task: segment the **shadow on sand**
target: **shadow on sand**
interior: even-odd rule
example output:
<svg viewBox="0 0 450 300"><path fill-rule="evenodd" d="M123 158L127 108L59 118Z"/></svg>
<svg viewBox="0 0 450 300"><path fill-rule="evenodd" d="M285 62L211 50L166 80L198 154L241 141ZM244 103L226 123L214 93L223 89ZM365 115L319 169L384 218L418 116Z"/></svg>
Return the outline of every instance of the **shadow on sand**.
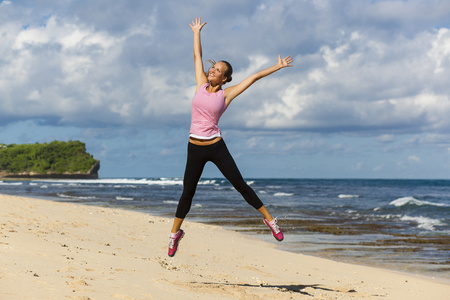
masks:
<svg viewBox="0 0 450 300"><path fill-rule="evenodd" d="M201 282L191 282L197 284L209 285L220 286L227 286L246 287L263 288L276 289L282 292L288 292L297 293L313 297L315 296L306 291L307 288L310 288L316 290L326 291L340 293L356 293L356 290L350 289L352 290L345 291L332 289L320 286L319 284L303 285L295 285L297 284L289 285L281 285L259 284L255 284L235 283L237 284L229 283L223 283Z"/></svg>

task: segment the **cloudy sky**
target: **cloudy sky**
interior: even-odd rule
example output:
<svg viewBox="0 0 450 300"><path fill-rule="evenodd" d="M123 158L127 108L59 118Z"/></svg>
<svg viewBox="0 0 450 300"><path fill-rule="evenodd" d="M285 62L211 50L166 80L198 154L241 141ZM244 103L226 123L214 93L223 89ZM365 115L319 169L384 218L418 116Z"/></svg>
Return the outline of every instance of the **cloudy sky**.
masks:
<svg viewBox="0 0 450 300"><path fill-rule="evenodd" d="M245 177L334 178L450 178L450 0L375 1L327 0L229 1L67 0L0 1L0 144L50 142L54 140L80 140L86 143L88 151L101 161L100 177L183 177L190 120L190 104L195 88L190 21L198 15L208 24L202 30L203 59L228 60L234 69L232 85L258 70L275 64L278 54L294 57L294 67L282 70L258 82L233 102L219 123L229 148ZM203 176L221 176L213 165L208 165Z"/></svg>

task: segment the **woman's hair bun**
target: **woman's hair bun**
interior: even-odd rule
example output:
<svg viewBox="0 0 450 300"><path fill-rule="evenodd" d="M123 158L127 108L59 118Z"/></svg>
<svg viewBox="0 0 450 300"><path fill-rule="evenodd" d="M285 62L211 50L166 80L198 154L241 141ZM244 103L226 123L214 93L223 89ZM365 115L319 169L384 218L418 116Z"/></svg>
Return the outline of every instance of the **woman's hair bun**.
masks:
<svg viewBox="0 0 450 300"><path fill-rule="evenodd" d="M232 81L232 77L233 69L230 63L224 60L219 61L224 63L226 63L224 64L228 67L227 68L225 71L224 76L227 77L227 81L226 81L227 83Z"/></svg>

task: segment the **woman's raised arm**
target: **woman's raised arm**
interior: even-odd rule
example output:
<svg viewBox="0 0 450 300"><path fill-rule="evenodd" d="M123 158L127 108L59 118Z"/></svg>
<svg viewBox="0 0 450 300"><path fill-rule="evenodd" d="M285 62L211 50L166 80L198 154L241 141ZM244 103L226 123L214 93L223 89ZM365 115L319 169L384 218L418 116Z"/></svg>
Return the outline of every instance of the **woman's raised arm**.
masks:
<svg viewBox="0 0 450 300"><path fill-rule="evenodd" d="M201 23L201 18L199 17L193 20L190 26L194 34L193 46L194 54L194 65L195 69L196 87L197 92L201 85L208 82L206 75L203 68L202 54L202 50L200 34L201 30L206 23L207 22Z"/></svg>
<svg viewBox="0 0 450 300"><path fill-rule="evenodd" d="M273 66L266 69L260 71L248 77L238 84L225 89L224 92L225 98L225 102L227 106L231 103L231 101L243 92L254 83L258 80L267 76L283 68L288 67L292 67L293 60L289 55L283 59L278 54L278 63Z"/></svg>

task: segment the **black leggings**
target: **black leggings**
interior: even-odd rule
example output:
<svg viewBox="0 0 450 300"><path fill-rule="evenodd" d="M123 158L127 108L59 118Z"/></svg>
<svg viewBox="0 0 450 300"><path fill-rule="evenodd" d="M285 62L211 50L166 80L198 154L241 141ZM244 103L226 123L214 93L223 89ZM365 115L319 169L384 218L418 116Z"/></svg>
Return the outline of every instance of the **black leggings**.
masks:
<svg viewBox="0 0 450 300"><path fill-rule="evenodd" d="M248 203L256 209L260 209L263 205L263 204L252 188L245 182L231 155L228 150L223 139L218 142L207 146L201 146L190 143L188 145L188 149L187 160L183 183L183 192L179 201L175 217L184 219L189 212L196 189L199 180L203 171L205 164L209 161L214 163L225 177L244 198Z"/></svg>

